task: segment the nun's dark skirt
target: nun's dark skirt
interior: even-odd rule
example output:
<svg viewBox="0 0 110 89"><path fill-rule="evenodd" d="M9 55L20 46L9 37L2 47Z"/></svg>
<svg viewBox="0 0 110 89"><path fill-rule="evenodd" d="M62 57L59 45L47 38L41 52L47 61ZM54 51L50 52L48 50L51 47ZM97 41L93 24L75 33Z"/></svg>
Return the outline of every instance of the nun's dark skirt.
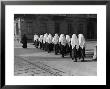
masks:
<svg viewBox="0 0 110 89"><path fill-rule="evenodd" d="M25 37L23 37L21 41L21 42L23 45L22 46L23 48L27 48L27 38Z"/></svg>
<svg viewBox="0 0 110 89"><path fill-rule="evenodd" d="M77 60L77 51L76 46L72 49L71 58L72 56L72 61L74 58L76 62Z"/></svg>
<svg viewBox="0 0 110 89"><path fill-rule="evenodd" d="M71 45L70 47L67 43L66 46L66 54L70 53L69 54L71 53Z"/></svg>
<svg viewBox="0 0 110 89"><path fill-rule="evenodd" d="M23 48L27 48L27 43L23 43L23 47L22 45Z"/></svg>
<svg viewBox="0 0 110 89"><path fill-rule="evenodd" d="M43 47L43 42L39 42L40 48L41 50Z"/></svg>
<svg viewBox="0 0 110 89"><path fill-rule="evenodd" d="M59 44L55 44L54 46L55 54L56 56L59 52Z"/></svg>
<svg viewBox="0 0 110 89"><path fill-rule="evenodd" d="M39 44L39 43L38 39L36 42L35 40L35 47L38 48Z"/></svg>
<svg viewBox="0 0 110 89"><path fill-rule="evenodd" d="M59 44L59 51L61 55L61 41Z"/></svg>
<svg viewBox="0 0 110 89"><path fill-rule="evenodd" d="M48 49L48 43L46 41L45 44L44 50L47 51Z"/></svg>
<svg viewBox="0 0 110 89"><path fill-rule="evenodd" d="M52 51L53 47L52 43L47 43L47 47L48 53Z"/></svg>
<svg viewBox="0 0 110 89"><path fill-rule="evenodd" d="M66 45L61 45L61 52L63 58L66 53Z"/></svg>
<svg viewBox="0 0 110 89"><path fill-rule="evenodd" d="M82 58L84 62L85 52L85 47L83 48L82 49L79 45L78 52L78 56L80 60Z"/></svg>
<svg viewBox="0 0 110 89"><path fill-rule="evenodd" d="M45 47L45 43L44 42L42 46L44 47L42 47L44 51Z"/></svg>

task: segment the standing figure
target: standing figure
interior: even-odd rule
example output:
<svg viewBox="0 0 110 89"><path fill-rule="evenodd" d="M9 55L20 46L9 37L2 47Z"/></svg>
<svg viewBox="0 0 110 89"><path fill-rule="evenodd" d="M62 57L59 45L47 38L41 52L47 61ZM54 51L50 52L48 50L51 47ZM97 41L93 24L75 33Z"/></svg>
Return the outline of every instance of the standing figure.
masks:
<svg viewBox="0 0 110 89"><path fill-rule="evenodd" d="M65 34L62 34L61 41L61 53L63 58L66 53L66 39L64 35Z"/></svg>
<svg viewBox="0 0 110 89"><path fill-rule="evenodd" d="M47 40L48 34L46 34L48 33L44 34L43 43L43 50L47 51Z"/></svg>
<svg viewBox="0 0 110 89"><path fill-rule="evenodd" d="M78 53L79 59L82 58L83 60L81 61L84 61L85 53L85 39L83 35L84 34L79 34L78 37L79 42L79 46Z"/></svg>
<svg viewBox="0 0 110 89"><path fill-rule="evenodd" d="M43 47L43 35L40 35L39 40L40 49L44 48Z"/></svg>
<svg viewBox="0 0 110 89"><path fill-rule="evenodd" d="M47 38L47 49L48 53L52 51L52 35L50 33Z"/></svg>
<svg viewBox="0 0 110 89"><path fill-rule="evenodd" d="M27 38L25 34L24 34L21 41L23 45L22 46L23 48L27 48Z"/></svg>
<svg viewBox="0 0 110 89"><path fill-rule="evenodd" d="M38 35L34 34L34 44L35 46L36 36Z"/></svg>
<svg viewBox="0 0 110 89"><path fill-rule="evenodd" d="M76 63L77 61L77 53L79 44L78 43L78 39L76 35L77 34L73 34L71 40L72 52L71 57L72 55L72 61L74 58Z"/></svg>
<svg viewBox="0 0 110 89"><path fill-rule="evenodd" d="M60 34L59 41L59 49L61 55L61 41L63 34Z"/></svg>
<svg viewBox="0 0 110 89"><path fill-rule="evenodd" d="M66 42L67 40L66 47L66 54L69 53L71 57L71 44L70 46L71 39L69 35L66 35Z"/></svg>
<svg viewBox="0 0 110 89"><path fill-rule="evenodd" d="M59 51L59 38L58 34L55 34L55 35L52 41L54 45L55 55L57 55Z"/></svg>
<svg viewBox="0 0 110 89"><path fill-rule="evenodd" d="M38 48L39 44L39 37L40 36L36 35L34 41L35 39L35 47Z"/></svg>

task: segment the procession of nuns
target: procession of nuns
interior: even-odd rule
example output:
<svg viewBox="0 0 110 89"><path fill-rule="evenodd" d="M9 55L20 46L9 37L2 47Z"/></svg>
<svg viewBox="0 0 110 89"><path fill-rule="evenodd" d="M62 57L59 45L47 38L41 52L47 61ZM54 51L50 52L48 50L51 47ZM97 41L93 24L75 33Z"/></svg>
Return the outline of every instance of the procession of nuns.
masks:
<svg viewBox="0 0 110 89"><path fill-rule="evenodd" d="M38 36L40 35L35 34L34 37L34 44L36 48L39 48L48 52L49 53L53 51L54 51L55 55L61 54L64 59L64 56L69 55L71 55L69 56L73 59L71 60L74 60L76 63L78 58L82 61L84 61L85 53L85 39L83 34L79 34L78 36L75 34L71 35L73 36L71 37L68 35L60 34L60 36L57 34L55 34L52 38L52 35L50 34L45 33L45 34ZM22 39L23 47L23 48L27 48L27 41L24 40L27 40L26 36L24 35Z"/></svg>

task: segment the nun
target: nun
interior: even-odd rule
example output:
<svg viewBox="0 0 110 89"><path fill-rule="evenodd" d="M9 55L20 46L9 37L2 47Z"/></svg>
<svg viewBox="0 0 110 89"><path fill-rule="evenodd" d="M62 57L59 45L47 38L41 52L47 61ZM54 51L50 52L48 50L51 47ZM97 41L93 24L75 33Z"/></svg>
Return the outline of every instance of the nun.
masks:
<svg viewBox="0 0 110 89"><path fill-rule="evenodd" d="M21 41L23 45L22 46L23 48L27 48L27 38L25 34L24 34L21 40Z"/></svg>
<svg viewBox="0 0 110 89"><path fill-rule="evenodd" d="M70 43L71 39L69 35L66 35L66 42L67 40L66 47L66 54L69 53L71 57L71 48Z"/></svg>
<svg viewBox="0 0 110 89"><path fill-rule="evenodd" d="M39 40L39 44L41 50L43 47L43 35L40 35Z"/></svg>
<svg viewBox="0 0 110 89"><path fill-rule="evenodd" d="M43 36L43 43L42 48L44 51L45 47L45 33Z"/></svg>
<svg viewBox="0 0 110 89"><path fill-rule="evenodd" d="M79 46L78 53L79 59L82 58L83 60L81 61L84 61L85 53L85 39L83 34L79 34L78 37L79 42Z"/></svg>
<svg viewBox="0 0 110 89"><path fill-rule="evenodd" d="M43 43L43 48L46 52L47 50L47 40L48 34L46 34L48 33L44 34Z"/></svg>
<svg viewBox="0 0 110 89"><path fill-rule="evenodd" d="M57 55L59 51L59 38L58 34L54 34L56 35L53 37L52 41L54 45L54 49L55 55Z"/></svg>
<svg viewBox="0 0 110 89"><path fill-rule="evenodd" d="M77 53L79 45L78 43L78 39L76 35L77 34L73 34L71 40L72 53L71 55L72 59L73 60L76 62L77 62ZM76 60L74 60L74 59L75 59Z"/></svg>
<svg viewBox="0 0 110 89"><path fill-rule="evenodd" d="M38 48L39 44L39 36L37 34L35 37L35 47Z"/></svg>
<svg viewBox="0 0 110 89"><path fill-rule="evenodd" d="M59 49L61 55L61 41L63 34L60 34L59 41Z"/></svg>
<svg viewBox="0 0 110 89"><path fill-rule="evenodd" d="M64 57L64 56L66 53L66 38L63 33L62 36L60 40L61 42L61 52L63 59Z"/></svg>
<svg viewBox="0 0 110 89"><path fill-rule="evenodd" d="M47 38L47 50L49 54L52 50L52 35L50 33Z"/></svg>
<svg viewBox="0 0 110 89"><path fill-rule="evenodd" d="M37 35L35 33L34 38L34 44L35 46L36 37Z"/></svg>

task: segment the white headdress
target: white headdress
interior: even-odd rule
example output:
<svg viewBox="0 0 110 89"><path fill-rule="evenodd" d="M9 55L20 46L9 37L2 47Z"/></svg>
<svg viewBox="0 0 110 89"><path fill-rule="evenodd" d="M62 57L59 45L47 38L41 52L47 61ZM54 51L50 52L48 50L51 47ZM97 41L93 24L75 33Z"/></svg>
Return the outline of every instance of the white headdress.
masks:
<svg viewBox="0 0 110 89"><path fill-rule="evenodd" d="M71 40L69 35L66 35L66 39L69 44L70 41Z"/></svg>
<svg viewBox="0 0 110 89"><path fill-rule="evenodd" d="M73 34L71 40L71 42L72 50L75 46L76 45L77 50L79 45L78 44L78 39L76 35L77 34Z"/></svg>
<svg viewBox="0 0 110 89"><path fill-rule="evenodd" d="M85 39L83 35L84 34L79 34L78 37L80 47L83 48L85 45Z"/></svg>

